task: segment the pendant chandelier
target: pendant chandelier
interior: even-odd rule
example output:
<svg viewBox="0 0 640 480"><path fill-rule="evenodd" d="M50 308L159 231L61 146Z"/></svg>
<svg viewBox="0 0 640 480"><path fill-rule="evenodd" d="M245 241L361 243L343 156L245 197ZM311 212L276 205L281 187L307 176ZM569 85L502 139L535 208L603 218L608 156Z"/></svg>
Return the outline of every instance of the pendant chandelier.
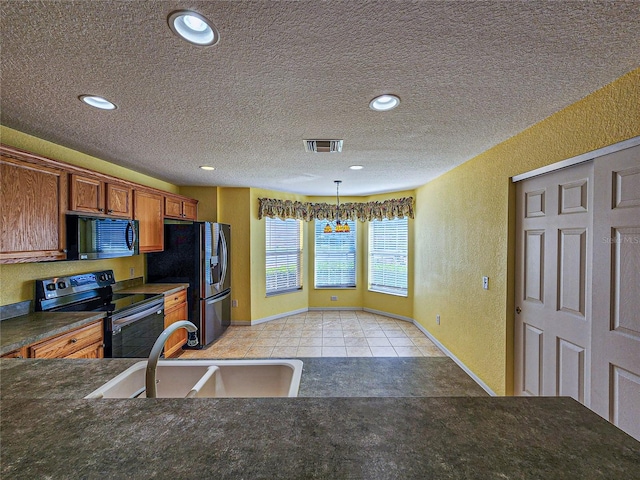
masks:
<svg viewBox="0 0 640 480"><path fill-rule="evenodd" d="M339 233L350 233L350 228L348 224L345 219L344 225L341 223L340 218L339 205L340 207L339 194L339 185L343 182L340 180L335 180L334 182L336 185L336 214L335 227L332 227L331 222L327 222L324 228L324 234Z"/></svg>

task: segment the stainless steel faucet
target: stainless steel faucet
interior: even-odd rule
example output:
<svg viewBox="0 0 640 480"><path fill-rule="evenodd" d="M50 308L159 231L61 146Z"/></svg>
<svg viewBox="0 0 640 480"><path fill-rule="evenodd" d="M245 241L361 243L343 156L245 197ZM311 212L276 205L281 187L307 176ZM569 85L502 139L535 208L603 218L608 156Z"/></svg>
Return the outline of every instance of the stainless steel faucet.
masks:
<svg viewBox="0 0 640 480"><path fill-rule="evenodd" d="M193 333L197 332L197 327L192 323L186 320L182 320L171 324L159 336L153 346L148 359L146 373L146 398L156 398L157 394L156 381L156 370L159 359L165 344L167 340L174 332L180 328L184 328L189 332Z"/></svg>

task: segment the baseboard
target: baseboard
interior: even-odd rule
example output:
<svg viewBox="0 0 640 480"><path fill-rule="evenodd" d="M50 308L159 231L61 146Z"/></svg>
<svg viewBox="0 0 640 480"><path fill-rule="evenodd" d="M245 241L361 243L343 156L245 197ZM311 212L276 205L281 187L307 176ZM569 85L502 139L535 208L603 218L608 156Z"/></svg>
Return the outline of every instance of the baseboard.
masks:
<svg viewBox="0 0 640 480"><path fill-rule="evenodd" d="M248 323L244 323L241 325L255 325L275 320L285 317L301 313L305 313L309 310L307 308L299 309L282 313L267 317L264 317L256 320L250 321ZM243 321L246 322L248 321Z"/></svg>
<svg viewBox="0 0 640 480"><path fill-rule="evenodd" d="M311 307L307 310L310 311L362 311L363 309L359 307Z"/></svg>
<svg viewBox="0 0 640 480"><path fill-rule="evenodd" d="M351 307L312 307L308 308L304 308L263 318L253 321L240 320L230 322L234 326L249 326L267 322L281 318L309 311L324 311L329 310L337 311L341 310L356 311L363 311L384 316L411 323L414 325L476 382L482 388L491 396L497 396L497 394L460 360L419 323L415 319L369 308Z"/></svg>
<svg viewBox="0 0 640 480"><path fill-rule="evenodd" d="M423 333L464 371L482 388L491 396L497 396L497 394L476 375L460 360L450 351L443 345L427 330L420 324L416 320L412 320L412 323Z"/></svg>
<svg viewBox="0 0 640 480"><path fill-rule="evenodd" d="M411 323L414 323L414 320L411 318L398 315L383 311L367 308L363 308L364 311L375 314L384 316Z"/></svg>

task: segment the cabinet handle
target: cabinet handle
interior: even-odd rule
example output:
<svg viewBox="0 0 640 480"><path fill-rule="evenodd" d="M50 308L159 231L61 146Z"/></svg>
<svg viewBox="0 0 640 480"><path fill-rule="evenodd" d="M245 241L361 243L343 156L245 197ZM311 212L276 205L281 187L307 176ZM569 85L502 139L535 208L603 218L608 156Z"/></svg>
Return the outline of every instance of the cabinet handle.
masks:
<svg viewBox="0 0 640 480"><path fill-rule="evenodd" d="M104 212L104 208L99 208L99 210L98 208L99 212Z"/></svg>
<svg viewBox="0 0 640 480"><path fill-rule="evenodd" d="M77 342L77 338L72 338L70 341L70 343L75 343Z"/></svg>
<svg viewBox="0 0 640 480"><path fill-rule="evenodd" d="M108 209L108 213L111 214L113 213L113 210L110 209L109 211Z"/></svg>

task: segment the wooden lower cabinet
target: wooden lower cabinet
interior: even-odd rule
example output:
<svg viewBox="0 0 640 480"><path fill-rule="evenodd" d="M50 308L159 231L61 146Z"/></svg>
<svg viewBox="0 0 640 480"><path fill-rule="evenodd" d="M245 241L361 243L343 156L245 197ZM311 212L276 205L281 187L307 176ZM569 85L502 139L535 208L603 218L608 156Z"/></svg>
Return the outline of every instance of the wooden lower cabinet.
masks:
<svg viewBox="0 0 640 480"><path fill-rule="evenodd" d="M182 320L188 320L188 313L186 289L180 290L182 291L165 296L165 316L164 325L165 329L173 323ZM164 352L165 358L175 356L182 351L182 346L187 342L187 331L182 328L172 334L166 341Z"/></svg>
<svg viewBox="0 0 640 480"><path fill-rule="evenodd" d="M58 336L39 342L28 347L29 358L103 358L104 341L103 330L103 320L95 322Z"/></svg>
<svg viewBox="0 0 640 480"><path fill-rule="evenodd" d="M11 351L1 356L0 357L1 358L19 358L17 359L25 358L27 355L26 351L26 347L23 347L23 348Z"/></svg>

